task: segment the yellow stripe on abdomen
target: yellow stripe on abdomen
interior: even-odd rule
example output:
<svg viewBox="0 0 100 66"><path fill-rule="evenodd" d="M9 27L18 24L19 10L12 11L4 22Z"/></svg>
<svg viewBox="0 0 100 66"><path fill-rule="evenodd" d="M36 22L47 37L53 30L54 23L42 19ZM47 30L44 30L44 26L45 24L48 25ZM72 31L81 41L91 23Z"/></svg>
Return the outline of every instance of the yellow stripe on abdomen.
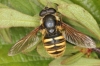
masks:
<svg viewBox="0 0 100 66"><path fill-rule="evenodd" d="M66 46L66 42L63 36L61 36L63 35L52 38L44 38L43 43L44 41L44 46L49 54L50 55L53 57L58 57L62 56L65 50Z"/></svg>

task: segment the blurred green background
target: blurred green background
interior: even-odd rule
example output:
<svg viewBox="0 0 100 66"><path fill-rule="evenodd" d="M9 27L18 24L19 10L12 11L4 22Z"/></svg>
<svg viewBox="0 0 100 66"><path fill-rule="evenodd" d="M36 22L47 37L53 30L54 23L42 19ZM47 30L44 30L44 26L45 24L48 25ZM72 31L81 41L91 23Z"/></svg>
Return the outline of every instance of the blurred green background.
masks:
<svg viewBox="0 0 100 66"><path fill-rule="evenodd" d="M58 10L58 11L61 15L63 21L70 25L74 28L78 30L91 37L96 43L97 47L100 47L100 37L99 33L100 33L99 27L100 23L100 0L49 0L51 1L47 0L0 0L0 66L20 66L24 65L25 66L100 66L100 62L99 57L100 59L100 53L98 53L94 51L90 54L90 57L85 57L87 56L79 51L81 50L73 48L74 46L69 43L67 43L66 47L67 45L66 51L63 57L55 59L52 58L48 56L48 55L45 51L43 44L38 44L33 51L29 52L30 53L24 54L20 53L20 54L13 56L8 56L8 53L11 47L19 40L40 24L40 19L39 15L38 15L41 10L44 9L45 6L52 7ZM58 6L55 5L57 4Z"/></svg>

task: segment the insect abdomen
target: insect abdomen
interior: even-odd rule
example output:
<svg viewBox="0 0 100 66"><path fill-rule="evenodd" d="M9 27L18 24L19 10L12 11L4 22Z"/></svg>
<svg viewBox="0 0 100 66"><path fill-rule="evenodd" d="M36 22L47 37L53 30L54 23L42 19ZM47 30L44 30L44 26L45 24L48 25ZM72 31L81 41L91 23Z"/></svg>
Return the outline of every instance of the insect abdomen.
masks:
<svg viewBox="0 0 100 66"><path fill-rule="evenodd" d="M47 37L49 36L45 36L43 42L44 42L44 46L49 54L51 56L55 58L58 57L62 56L64 52L66 47L66 43L64 38L61 33L60 35L52 37L52 36Z"/></svg>

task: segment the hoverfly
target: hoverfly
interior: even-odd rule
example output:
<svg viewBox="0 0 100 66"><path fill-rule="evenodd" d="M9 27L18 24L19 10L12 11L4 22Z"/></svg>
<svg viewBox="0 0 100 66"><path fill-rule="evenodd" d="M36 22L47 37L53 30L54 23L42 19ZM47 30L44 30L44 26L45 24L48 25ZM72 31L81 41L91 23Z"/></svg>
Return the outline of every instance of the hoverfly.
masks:
<svg viewBox="0 0 100 66"><path fill-rule="evenodd" d="M39 32L43 33L42 34L42 41L44 45L44 47L50 56L55 58L58 57L62 56L64 53L66 46L66 40L71 43L78 46L88 48L96 48L95 42L89 37L78 31L73 28L67 24L63 22L62 21L57 15L57 13L55 9L54 8L50 8L46 7L43 11L42 9L39 15L41 18L40 22L41 22L40 26L39 26L32 31L27 35L15 44L11 49L9 53L9 55L14 55L26 49L29 44L28 42L32 42L36 41L31 39L35 39L37 35L35 35Z"/></svg>

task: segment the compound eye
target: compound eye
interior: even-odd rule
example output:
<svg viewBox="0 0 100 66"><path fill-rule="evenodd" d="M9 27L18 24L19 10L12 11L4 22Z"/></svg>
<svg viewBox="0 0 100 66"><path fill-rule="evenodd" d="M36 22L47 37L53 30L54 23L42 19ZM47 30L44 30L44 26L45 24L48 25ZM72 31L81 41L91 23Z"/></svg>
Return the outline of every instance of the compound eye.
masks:
<svg viewBox="0 0 100 66"><path fill-rule="evenodd" d="M46 15L47 14L52 14L56 13L56 10L53 8L51 8L45 7L45 10L43 10L39 13L39 17L40 15L41 17Z"/></svg>
<svg viewBox="0 0 100 66"><path fill-rule="evenodd" d="M41 15L41 17L46 15L47 14L46 10L42 10L39 14L40 17Z"/></svg>
<svg viewBox="0 0 100 66"><path fill-rule="evenodd" d="M56 13L56 10L53 8L49 8L47 11L47 13L52 14Z"/></svg>

